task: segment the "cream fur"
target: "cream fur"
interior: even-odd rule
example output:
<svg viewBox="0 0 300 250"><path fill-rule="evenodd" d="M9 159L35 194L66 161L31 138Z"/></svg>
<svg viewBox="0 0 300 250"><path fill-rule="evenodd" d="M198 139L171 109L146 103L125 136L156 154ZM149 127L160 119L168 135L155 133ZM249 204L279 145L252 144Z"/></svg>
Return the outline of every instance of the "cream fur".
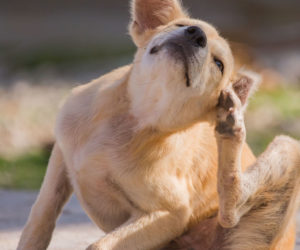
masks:
<svg viewBox="0 0 300 250"><path fill-rule="evenodd" d="M87 249L123 249L157 249L181 234L193 225L216 213L218 209L217 176L218 162L218 152L214 128L216 120L216 108L221 90L231 85L234 78L234 62L228 43L220 36L214 27L202 21L190 19L177 1L135 0L132 4L132 23L129 30L138 48L133 64L118 69L92 82L74 89L59 113L56 126L56 143L39 197L33 208L17 249L45 249L49 243L58 213L73 189L88 215L107 235L93 244ZM175 25L200 26L208 38L207 51L201 50L190 64L189 73L192 79L191 87L186 86L182 63L174 59L163 49L156 55L148 54L152 47L159 45L166 39L177 35L185 29ZM238 148L243 170L256 160L246 144ZM223 76L212 58L217 57L225 63Z"/></svg>

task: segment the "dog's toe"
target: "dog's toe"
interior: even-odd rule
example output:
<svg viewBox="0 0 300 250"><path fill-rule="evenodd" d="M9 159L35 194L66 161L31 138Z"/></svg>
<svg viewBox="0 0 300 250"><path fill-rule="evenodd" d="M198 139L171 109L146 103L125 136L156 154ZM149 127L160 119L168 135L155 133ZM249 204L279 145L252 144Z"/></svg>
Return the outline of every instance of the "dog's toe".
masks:
<svg viewBox="0 0 300 250"><path fill-rule="evenodd" d="M236 136L242 133L244 129L244 125L242 108L237 97L235 97L233 92L229 90L225 90L220 93L219 101L217 107L217 119L216 130L220 135L227 136Z"/></svg>

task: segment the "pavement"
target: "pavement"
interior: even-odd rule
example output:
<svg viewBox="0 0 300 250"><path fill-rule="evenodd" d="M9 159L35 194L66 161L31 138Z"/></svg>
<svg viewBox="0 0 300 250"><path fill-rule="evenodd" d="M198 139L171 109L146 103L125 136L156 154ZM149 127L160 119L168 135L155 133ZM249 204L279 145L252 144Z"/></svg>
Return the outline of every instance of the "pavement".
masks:
<svg viewBox="0 0 300 250"><path fill-rule="evenodd" d="M75 250L84 249L89 245L105 234L95 226L85 214L75 196L72 197L64 208L62 214L59 219L48 250L66 250L73 249ZM38 192L0 190L0 250L15 250L23 227L26 222L31 207L35 200ZM298 229L295 249L300 250L300 210L297 216Z"/></svg>
<svg viewBox="0 0 300 250"><path fill-rule="evenodd" d="M70 249L75 250L84 249L105 234L95 225L91 222L82 209L75 196L72 197L64 208L55 228L49 248L49 250L68 250ZM22 229L26 222L32 205L37 197L38 192L14 191L8 191L0 190L0 250L15 250L22 231Z"/></svg>

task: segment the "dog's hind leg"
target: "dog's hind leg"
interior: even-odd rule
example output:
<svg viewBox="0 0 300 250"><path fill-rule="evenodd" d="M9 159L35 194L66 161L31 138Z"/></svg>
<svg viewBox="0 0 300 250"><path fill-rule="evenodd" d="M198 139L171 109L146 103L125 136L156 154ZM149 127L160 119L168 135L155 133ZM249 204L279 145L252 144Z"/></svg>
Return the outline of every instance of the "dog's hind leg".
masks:
<svg viewBox="0 0 300 250"><path fill-rule="evenodd" d="M229 249L273 249L278 249L283 237L291 237L291 243L293 237L287 235L288 231L292 231L295 215L299 204L300 186L300 143L288 137L282 136L278 137L270 144L268 148L246 172L242 173L240 160L242 146L245 140L245 131L241 104L233 92L227 91L221 95L218 111L219 112L216 130L219 152L218 185L219 200L220 204L218 219L220 224L226 228L232 228L228 232L227 243ZM286 244L283 249L289 249Z"/></svg>
<svg viewBox="0 0 300 250"><path fill-rule="evenodd" d="M66 174L65 165L62 154L57 144L55 145L49 162L46 175L37 199L31 210L30 216L24 229L17 250L39 250L46 249L51 239L52 233L54 229L56 220L63 206L69 197L72 191L72 189Z"/></svg>

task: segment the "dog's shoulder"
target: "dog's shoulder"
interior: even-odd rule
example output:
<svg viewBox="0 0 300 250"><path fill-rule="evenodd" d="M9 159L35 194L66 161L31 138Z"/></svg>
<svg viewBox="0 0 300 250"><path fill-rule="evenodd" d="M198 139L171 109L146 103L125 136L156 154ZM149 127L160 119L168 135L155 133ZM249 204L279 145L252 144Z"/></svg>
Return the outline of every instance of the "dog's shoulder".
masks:
<svg viewBox="0 0 300 250"><path fill-rule="evenodd" d="M64 135L71 134L74 136L74 131L79 132L81 127L88 131L88 127L94 126L106 117L113 115L119 108L126 106L127 96L127 81L131 68L131 64L117 69L105 75L86 84L74 88L64 102L57 118L55 133L56 131L56 137L60 137Z"/></svg>
<svg viewBox="0 0 300 250"><path fill-rule="evenodd" d="M128 77L129 72L131 68L131 64L123 67L119 68L96 79L88 83L74 88L69 96L65 102L64 108L65 107L69 108L68 105L70 102L73 106L75 104L79 105L86 104L86 102L93 104L95 100L105 99L105 97L109 97L108 94L113 94L118 88L122 84L126 82Z"/></svg>

